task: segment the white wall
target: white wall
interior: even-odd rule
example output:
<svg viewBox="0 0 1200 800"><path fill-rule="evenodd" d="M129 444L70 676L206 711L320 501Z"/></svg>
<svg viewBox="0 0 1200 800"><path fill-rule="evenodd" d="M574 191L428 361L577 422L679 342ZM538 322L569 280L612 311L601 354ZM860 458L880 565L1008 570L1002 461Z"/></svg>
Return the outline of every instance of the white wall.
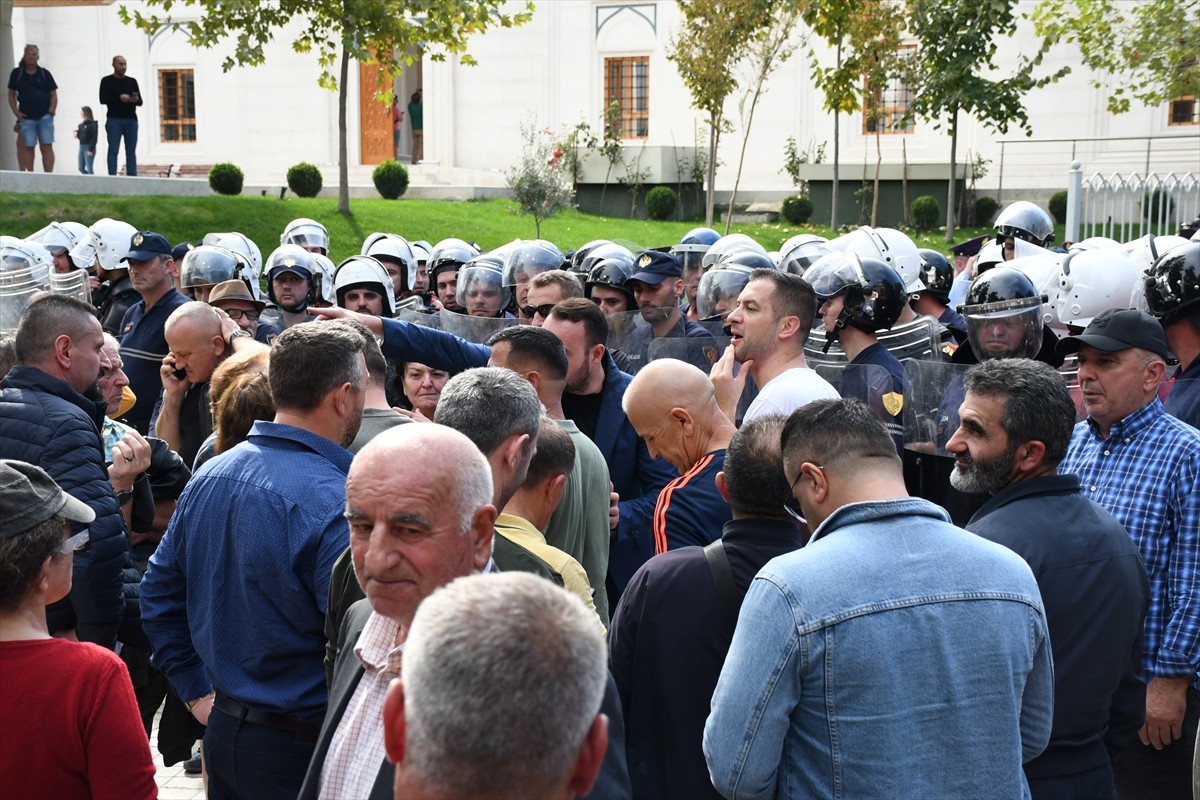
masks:
<svg viewBox="0 0 1200 800"><path fill-rule="evenodd" d="M337 158L337 94L318 88L316 56L293 53L291 45L299 24L279 32L263 66L222 73L220 65L233 43L203 52L187 46L180 34L163 34L153 40L118 21L116 4L103 7L14 9L13 41L40 43L43 63L59 81L58 172L76 169L72 132L80 105L90 104L104 125L96 94L100 77L110 72L111 55L123 54L144 95L138 153L141 163L239 163L251 183L282 183L287 166L305 159L333 173ZM479 66L465 67L456 59L424 62L425 158L449 167L499 171L516 161L520 150L519 124L532 114L542 126L565 131L584 118L599 134L603 109L603 60L606 56L650 55L650 146L692 146L703 121L665 52L680 19L673 0L618 3L607 0L543 0L526 27L494 30L471 40L470 49ZM1073 145L1040 140L1190 134L1190 138L1154 141L1149 168L1160 172L1200 171L1200 129L1167 127L1165 106L1112 116L1105 109L1106 90L1093 88L1067 47L1057 47L1047 56L1043 73L1068 63L1077 71L1056 85L1031 92L1025 100L1035 142L1025 139L1015 125L1002 137L964 116L961 121L958 158L977 153L992 161L980 188L990 191L1000 188L1001 139L1016 140L1003 145L1003 193L1028 190L1039 196L1064 185ZM809 78L809 64L802 47L771 79L755 117L740 191L788 191L791 180L781 172L785 139L794 135L800 146L825 141L831 158L833 124ZM198 141L189 145L159 142L156 67L191 67L196 73ZM900 163L902 142L910 164L947 164L950 136L919 121L912 135L882 137L884 163ZM1147 165L1145 141L1076 143L1074 157L1083 161L1085 171L1143 171ZM857 177L866 158L869 174L874 164L874 138L863 134L860 112L841 117L842 174ZM733 188L741 130L722 138L717 190ZM349 86L350 164L359 163L357 68L352 68ZM1016 64L1019 44L1035 40L1024 27L1000 44L1000 73ZM727 114L738 127L735 96L727 104ZM98 161L102 166L105 141L102 133Z"/></svg>

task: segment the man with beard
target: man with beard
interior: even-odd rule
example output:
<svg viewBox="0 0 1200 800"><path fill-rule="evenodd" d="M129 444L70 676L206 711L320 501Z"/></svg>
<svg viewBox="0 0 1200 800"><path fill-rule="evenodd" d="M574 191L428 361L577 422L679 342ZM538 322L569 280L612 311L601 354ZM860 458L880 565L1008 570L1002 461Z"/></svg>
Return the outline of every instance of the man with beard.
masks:
<svg viewBox="0 0 1200 800"><path fill-rule="evenodd" d="M992 495L965 528L1020 554L1034 571L1046 612L1055 669L1054 715L1050 741L1044 753L1023 765L1033 798L1116 796L1109 756L1134 743L1144 718L1145 684L1141 674L1142 626L1148 600L1149 584L1135 545L1111 514L1083 495L1077 475L1057 473L1074 429L1075 407L1063 379L1051 366L1030 359L1000 359L981 362L966 373L966 395L959 412L960 425L946 446L957 459L951 482L959 491Z"/></svg>
<svg viewBox="0 0 1200 800"><path fill-rule="evenodd" d="M89 525L91 547L76 554L71 592L66 600L48 606L47 613L50 633L74 630L79 640L113 648L125 608L121 575L129 548L121 516L121 504L132 500L134 478L149 465L149 448L144 439L132 433L115 445L111 453L112 465L106 469L107 456L101 451L100 428L106 407L98 384L104 341L102 329L90 305L69 297L51 294L34 302L25 310L17 329L15 343L18 362L7 374L0 390L0 457L41 465L66 492L95 510L97 519Z"/></svg>
<svg viewBox="0 0 1200 800"><path fill-rule="evenodd" d="M703 327L685 317L680 311L679 302L684 288L680 262L674 256L657 251L649 250L638 254L635 263L635 272L624 284L631 290L646 326L636 328L627 338L624 349L630 363L630 371L633 375L651 360L650 345L653 340L668 337L695 340L695 346L687 349L688 361L705 370L715 361L716 345L710 333Z"/></svg>
<svg viewBox="0 0 1200 800"><path fill-rule="evenodd" d="M294 798L298 794L325 711L327 694L322 664L325 647L324 623L332 565L345 545L345 482L352 457L345 447L355 439L362 417L367 373L363 355L366 333L359 324L336 322L320 325L297 325L283 332L270 353L269 382L277 410L274 422L256 421L246 442L205 463L183 493L165 536L150 561L141 596L144 629L153 646L153 659L197 720L207 725L204 748L212 795L230 798Z"/></svg>
<svg viewBox="0 0 1200 800"><path fill-rule="evenodd" d="M786 415L814 400L838 398L837 390L807 365L803 348L813 324L817 304L813 289L803 278L775 270L757 269L752 272L749 280L737 299L737 306L726 319L732 341L710 374L721 409L730 420L734 420L737 403L742 394L748 375L761 390L744 414L743 424L763 416ZM741 369L735 377L733 363L741 364Z"/></svg>

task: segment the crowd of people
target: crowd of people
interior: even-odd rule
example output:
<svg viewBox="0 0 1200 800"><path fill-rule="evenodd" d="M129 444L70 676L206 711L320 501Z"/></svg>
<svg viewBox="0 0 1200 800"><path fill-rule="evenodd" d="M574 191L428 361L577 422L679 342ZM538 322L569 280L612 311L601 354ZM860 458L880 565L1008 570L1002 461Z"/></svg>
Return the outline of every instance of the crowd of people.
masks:
<svg viewBox="0 0 1200 800"><path fill-rule="evenodd" d="M378 231L336 266L321 222L296 218L267 257L244 233L211 231L179 244L123 221L53 222L28 238L0 237L0 695L10 719L0 729L0 784L11 797L155 797L150 731L167 765L187 761L212 798L725 797L1190 797L1200 699L1200 233L1053 245L1053 222L1039 206L1019 201L1000 212L994 233L941 252L921 249L901 230L863 227L833 239L800 234L772 253L748 236L695 228L677 243L639 251L602 239L566 252L547 240L518 240L487 252L457 237L436 244Z"/></svg>

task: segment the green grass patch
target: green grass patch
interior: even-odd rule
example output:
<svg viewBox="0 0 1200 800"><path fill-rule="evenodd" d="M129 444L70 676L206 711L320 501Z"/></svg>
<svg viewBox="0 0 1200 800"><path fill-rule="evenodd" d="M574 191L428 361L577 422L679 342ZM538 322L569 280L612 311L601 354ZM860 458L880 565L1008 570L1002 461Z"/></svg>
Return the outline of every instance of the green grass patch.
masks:
<svg viewBox="0 0 1200 800"><path fill-rule="evenodd" d="M172 242L197 241L207 232L240 231L258 244L265 258L274 248L288 222L301 216L317 219L330 230L334 263L360 251L362 241L373 231L386 231L435 243L447 237L463 238L490 249L518 238L535 238L533 218L517 215L515 204L506 199L476 201L352 199L352 218L338 215L334 199L237 196L186 197L0 193L0 232L24 238L51 221L73 220L89 224L105 216L125 220L139 229L159 231ZM637 248L655 247L677 243L685 232L703 223L606 218L571 210L542 223L542 236L566 251L598 238L620 240ZM793 226L783 221L769 224L734 224L730 231L747 234L771 251L797 233L812 233L832 238L828 226L812 225ZM936 231L914 236L918 246L944 250L944 234ZM955 239L961 241L983 233L985 229L961 229Z"/></svg>

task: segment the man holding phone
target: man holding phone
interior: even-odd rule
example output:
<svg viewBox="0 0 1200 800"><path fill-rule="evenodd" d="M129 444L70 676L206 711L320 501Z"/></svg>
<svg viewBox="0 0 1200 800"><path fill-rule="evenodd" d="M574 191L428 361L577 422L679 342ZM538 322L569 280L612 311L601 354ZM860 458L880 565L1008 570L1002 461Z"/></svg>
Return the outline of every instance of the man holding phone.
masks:
<svg viewBox="0 0 1200 800"><path fill-rule="evenodd" d="M117 159L121 138L125 139L126 175L137 176L136 148L138 135L138 122L135 109L144 103L136 79L126 75L127 63L123 56L118 55L113 58L113 74L101 78L99 90L99 99L108 109L105 129L108 141L108 172L109 176L117 174Z"/></svg>

